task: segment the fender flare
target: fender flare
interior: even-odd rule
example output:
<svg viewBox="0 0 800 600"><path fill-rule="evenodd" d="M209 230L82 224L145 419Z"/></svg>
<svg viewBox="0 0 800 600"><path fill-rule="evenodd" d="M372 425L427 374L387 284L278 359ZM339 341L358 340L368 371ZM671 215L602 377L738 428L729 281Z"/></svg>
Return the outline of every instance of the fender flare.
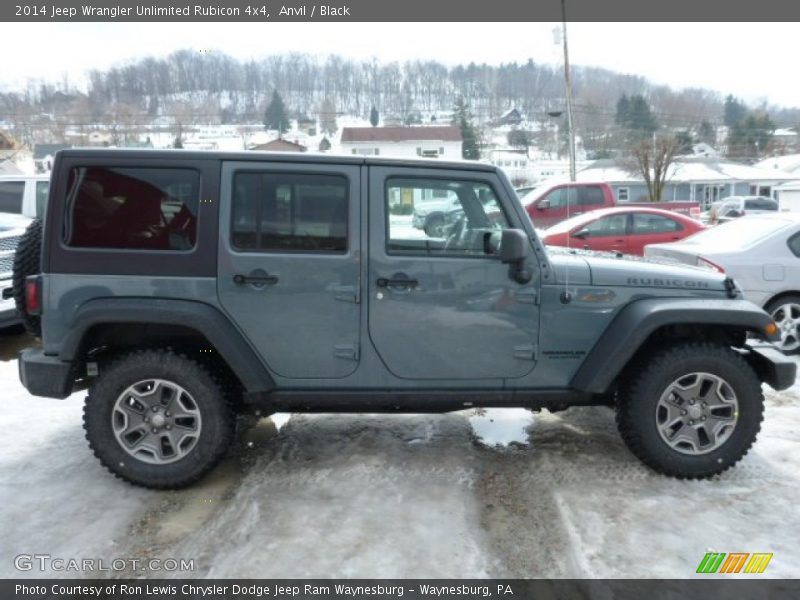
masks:
<svg viewBox="0 0 800 600"><path fill-rule="evenodd" d="M76 360L86 333L95 325L131 323L178 325L194 330L205 336L239 379L247 392L268 392L276 387L275 382L256 352L238 329L217 308L202 302L174 299L116 298L102 298L91 300L82 305L76 312L70 332L62 344L59 354L60 360L70 362Z"/></svg>
<svg viewBox="0 0 800 600"><path fill-rule="evenodd" d="M771 341L778 340L778 335L768 336L765 329L772 321L768 314L751 302L739 299L669 298L650 298L632 302L623 308L607 327L572 378L570 386L574 389L595 394L605 393L618 375L653 332L662 327L672 325L709 325L724 326L756 332Z"/></svg>

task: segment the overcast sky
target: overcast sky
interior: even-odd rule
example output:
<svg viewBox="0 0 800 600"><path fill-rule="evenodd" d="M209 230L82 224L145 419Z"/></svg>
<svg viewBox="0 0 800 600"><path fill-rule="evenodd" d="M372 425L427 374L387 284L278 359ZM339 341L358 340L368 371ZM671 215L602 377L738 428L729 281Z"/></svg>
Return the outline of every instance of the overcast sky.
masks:
<svg viewBox="0 0 800 600"><path fill-rule="evenodd" d="M0 90L19 86L28 78L61 78L66 72L73 81L80 81L88 70L143 56L161 56L179 48L218 49L241 59L294 51L321 55L332 53L355 58L375 57L381 61L413 59L435 59L450 65L473 61L496 64L533 58L536 62L561 64L561 48L554 44L553 29L557 24L537 23L239 23L231 24L211 23L18 23L4 26L3 46L6 50L0 72ZM571 61L577 65L592 65L644 76L653 81L679 87L700 86L739 96L752 103L766 99L773 104L800 107L800 79L794 69L800 37L800 23L573 23L568 25Z"/></svg>

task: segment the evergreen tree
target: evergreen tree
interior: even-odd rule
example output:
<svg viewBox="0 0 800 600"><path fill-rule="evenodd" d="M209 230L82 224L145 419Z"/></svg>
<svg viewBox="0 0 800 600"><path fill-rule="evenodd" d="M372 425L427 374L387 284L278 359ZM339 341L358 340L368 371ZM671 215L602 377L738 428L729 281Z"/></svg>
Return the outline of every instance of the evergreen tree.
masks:
<svg viewBox="0 0 800 600"><path fill-rule="evenodd" d="M703 142L713 146L716 144L716 131L709 121L703 120L699 126L698 135L699 142Z"/></svg>
<svg viewBox="0 0 800 600"><path fill-rule="evenodd" d="M615 120L615 124L622 126L626 125L629 119L630 111L630 102L627 95L623 94L617 102Z"/></svg>
<svg viewBox="0 0 800 600"><path fill-rule="evenodd" d="M723 121L726 126L732 127L740 123L747 117L747 110L746 106L732 95L728 95L725 100L724 107Z"/></svg>
<svg viewBox="0 0 800 600"><path fill-rule="evenodd" d="M183 143L180 134L174 139L173 146L173 148L178 149L182 149L183 147Z"/></svg>
<svg viewBox="0 0 800 600"><path fill-rule="evenodd" d="M469 107L460 95L456 100L453 113L453 124L460 129L462 137L462 156L464 159L475 160L480 159L479 135L478 131L472 121L472 116L470 112Z"/></svg>
<svg viewBox="0 0 800 600"><path fill-rule="evenodd" d="M683 130L675 133L675 141L677 145L677 151L678 155L688 154L692 153L692 148L695 142L694 138L688 130Z"/></svg>
<svg viewBox="0 0 800 600"><path fill-rule="evenodd" d="M336 108L333 102L330 98L325 98L321 103L319 111L320 125L321 131L326 134L331 135L337 131L338 127L336 119Z"/></svg>
<svg viewBox="0 0 800 600"><path fill-rule="evenodd" d="M379 121L379 114L377 108L373 105L370 112L369 120L372 126L375 127L378 125Z"/></svg>
<svg viewBox="0 0 800 600"><path fill-rule="evenodd" d="M631 97L628 124L629 128L638 133L645 135L650 135L657 130L658 126L655 117L652 113L649 105L645 98L641 95L636 95Z"/></svg>
<svg viewBox="0 0 800 600"><path fill-rule="evenodd" d="M281 135L289 130L289 120L286 113L286 109L282 99L276 90L274 92L270 103L266 109L264 119L265 130L277 130Z"/></svg>
<svg viewBox="0 0 800 600"><path fill-rule="evenodd" d="M731 126L728 138L728 152L730 156L752 160L756 160L766 152L774 135L775 125L767 113L758 114L752 113Z"/></svg>
<svg viewBox="0 0 800 600"><path fill-rule="evenodd" d="M513 129L507 133L507 141L510 146L528 149L527 148L532 144L531 134L527 131L519 129Z"/></svg>
<svg viewBox="0 0 800 600"><path fill-rule="evenodd" d="M652 135L658 128L657 122L646 99L641 95L634 95L630 97L624 94L618 101L615 119L615 123L625 130L625 138L631 137L638 139Z"/></svg>

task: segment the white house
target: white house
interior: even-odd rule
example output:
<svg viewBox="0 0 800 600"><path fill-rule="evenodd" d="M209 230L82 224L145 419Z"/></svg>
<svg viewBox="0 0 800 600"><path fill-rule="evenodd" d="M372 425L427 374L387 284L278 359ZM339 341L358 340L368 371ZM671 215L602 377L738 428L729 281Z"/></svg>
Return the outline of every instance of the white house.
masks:
<svg viewBox="0 0 800 600"><path fill-rule="evenodd" d="M442 158L452 160L462 160L462 138L460 129L454 126L418 126L414 127L343 127L339 146L344 154L370 156Z"/></svg>
<svg viewBox="0 0 800 600"><path fill-rule="evenodd" d="M727 196L740 195L759 195L771 197L775 187L787 182L800 180L800 173L792 175L781 171L761 168L721 159L694 157L681 157L674 162L668 171L662 200L674 201L698 201L704 207L708 207L711 203ZM647 200L647 189L642 177L639 173L628 171L612 160L599 160L577 173L577 181L592 182L607 182L612 188L619 202Z"/></svg>

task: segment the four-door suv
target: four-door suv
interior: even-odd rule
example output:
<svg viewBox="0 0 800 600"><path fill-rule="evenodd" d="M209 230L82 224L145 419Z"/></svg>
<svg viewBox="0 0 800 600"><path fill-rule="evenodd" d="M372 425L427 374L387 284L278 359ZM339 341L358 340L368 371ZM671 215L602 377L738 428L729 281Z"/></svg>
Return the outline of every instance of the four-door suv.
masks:
<svg viewBox="0 0 800 600"><path fill-rule="evenodd" d="M707 478L735 464L754 443L763 414L762 382L783 390L795 381L795 365L761 340L777 340L777 327L765 312L741 298L733 280L706 270L546 252L506 177L493 166L468 162L404 161L357 157L175 151L69 150L57 154L42 238L31 234L24 252L41 251L40 269L15 274L26 281L18 306L32 328L41 328L42 348L23 351L19 363L21 381L33 395L61 398L88 387L83 421L90 446L107 469L133 483L166 489L186 485L204 475L223 455L234 437L237 413L286 411L437 412L487 406L559 410L572 406L614 405L622 438L635 455L657 471L681 478ZM407 220L390 219L392 207L430 197L455 198L463 214L442 237L425 237Z"/></svg>

